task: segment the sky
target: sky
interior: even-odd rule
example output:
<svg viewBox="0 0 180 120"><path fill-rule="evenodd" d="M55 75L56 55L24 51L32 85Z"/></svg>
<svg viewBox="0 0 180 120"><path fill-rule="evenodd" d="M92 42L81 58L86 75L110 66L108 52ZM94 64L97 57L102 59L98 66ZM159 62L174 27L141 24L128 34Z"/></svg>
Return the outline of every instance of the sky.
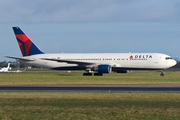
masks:
<svg viewBox="0 0 180 120"><path fill-rule="evenodd" d="M140 53L163 53L169 55L174 58L180 58L179 48L180 42L180 0L33 0L0 0L0 52L0 61L13 61L13 60L2 56L11 56L20 57L22 56L12 29L15 26L19 26L38 47L42 51L46 53L119 53L133 52Z"/></svg>

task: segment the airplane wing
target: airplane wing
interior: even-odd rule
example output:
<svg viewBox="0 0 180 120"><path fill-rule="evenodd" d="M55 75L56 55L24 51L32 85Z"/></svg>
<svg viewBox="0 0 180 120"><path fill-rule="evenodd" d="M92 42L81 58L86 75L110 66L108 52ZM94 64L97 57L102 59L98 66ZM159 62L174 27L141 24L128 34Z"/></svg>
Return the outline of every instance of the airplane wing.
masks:
<svg viewBox="0 0 180 120"><path fill-rule="evenodd" d="M5 56L4 57L16 59L26 61L35 61L33 59L21 58L17 57Z"/></svg>
<svg viewBox="0 0 180 120"><path fill-rule="evenodd" d="M71 64L77 64L81 66L95 65L98 65L98 63L90 62L76 61L69 60L55 59L46 58L42 58L40 59L54 61L61 62L65 62Z"/></svg>

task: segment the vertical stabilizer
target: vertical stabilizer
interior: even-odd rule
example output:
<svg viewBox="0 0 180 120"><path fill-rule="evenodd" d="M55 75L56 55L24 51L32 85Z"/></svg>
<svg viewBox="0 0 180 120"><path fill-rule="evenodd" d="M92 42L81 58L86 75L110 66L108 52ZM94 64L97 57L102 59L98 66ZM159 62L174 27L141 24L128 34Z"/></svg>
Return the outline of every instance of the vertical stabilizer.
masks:
<svg viewBox="0 0 180 120"><path fill-rule="evenodd" d="M22 54L24 56L28 56L38 54L43 54L43 52L39 50L35 44L30 40L26 34L24 34L24 32L18 27L13 27L13 28L15 35L16 38Z"/></svg>
<svg viewBox="0 0 180 120"><path fill-rule="evenodd" d="M7 68L10 69L10 64L9 62Z"/></svg>

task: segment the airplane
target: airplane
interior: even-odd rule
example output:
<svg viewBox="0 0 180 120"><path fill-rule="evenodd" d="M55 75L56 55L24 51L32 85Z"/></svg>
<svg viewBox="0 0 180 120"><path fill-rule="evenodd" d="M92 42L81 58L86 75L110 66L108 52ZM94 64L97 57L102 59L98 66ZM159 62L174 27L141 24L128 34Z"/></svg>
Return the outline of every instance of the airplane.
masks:
<svg viewBox="0 0 180 120"><path fill-rule="evenodd" d="M10 65L10 64L9 62L7 67L5 67L1 68L0 71L2 73L8 73L11 68Z"/></svg>
<svg viewBox="0 0 180 120"><path fill-rule="evenodd" d="M17 70L15 71L8 71L10 72L17 73L21 73L23 71Z"/></svg>
<svg viewBox="0 0 180 120"><path fill-rule="evenodd" d="M21 62L31 65L46 68L57 70L83 70L87 71L82 75L85 76L92 76L94 72L94 76L101 76L105 73L111 73L111 71L114 71L118 73L125 72L128 70L161 70L161 76L164 76L164 70L173 66L176 65L176 61L173 59L168 55L160 53L65 53L47 54L41 51L29 38L19 27L13 27L13 30L23 57L16 57L6 56L4 57L10 58L17 59Z"/></svg>

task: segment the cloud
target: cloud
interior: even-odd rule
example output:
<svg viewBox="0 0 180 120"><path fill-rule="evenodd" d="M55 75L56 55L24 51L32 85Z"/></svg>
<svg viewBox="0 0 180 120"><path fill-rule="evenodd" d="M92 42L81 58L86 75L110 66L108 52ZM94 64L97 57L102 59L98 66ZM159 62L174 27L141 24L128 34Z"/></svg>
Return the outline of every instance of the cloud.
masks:
<svg viewBox="0 0 180 120"><path fill-rule="evenodd" d="M81 0L43 0L30 1L20 0L0 0L0 13L1 17L0 22L128 22L180 22L179 12L180 14L180 2L176 0L158 0L160 1L152 0L148 1L142 0L102 0L93 0L89 1Z"/></svg>

